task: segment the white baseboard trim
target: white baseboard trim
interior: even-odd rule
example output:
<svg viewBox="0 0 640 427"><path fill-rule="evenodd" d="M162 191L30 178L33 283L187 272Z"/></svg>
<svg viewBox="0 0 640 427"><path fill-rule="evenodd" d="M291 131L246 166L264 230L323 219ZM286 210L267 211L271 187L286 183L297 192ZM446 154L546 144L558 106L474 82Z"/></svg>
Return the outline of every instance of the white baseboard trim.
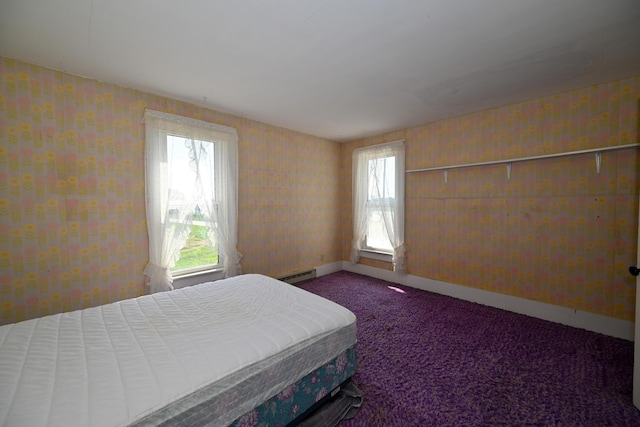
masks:
<svg viewBox="0 0 640 427"><path fill-rule="evenodd" d="M509 311L582 329L630 341L634 341L634 322L617 319L606 316L562 307L526 299L431 279L413 275L401 275L388 270L342 261L342 270L348 271L436 293Z"/></svg>
<svg viewBox="0 0 640 427"><path fill-rule="evenodd" d="M341 261L331 263L318 266L316 268L316 276L318 277L337 272L343 270L343 262Z"/></svg>

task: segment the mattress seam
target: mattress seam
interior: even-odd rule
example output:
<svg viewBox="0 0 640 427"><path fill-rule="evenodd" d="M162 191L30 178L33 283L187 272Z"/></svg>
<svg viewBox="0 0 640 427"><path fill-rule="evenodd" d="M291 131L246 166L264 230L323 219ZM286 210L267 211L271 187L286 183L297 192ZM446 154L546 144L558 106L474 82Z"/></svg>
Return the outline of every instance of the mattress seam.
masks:
<svg viewBox="0 0 640 427"><path fill-rule="evenodd" d="M158 383L157 376L154 371L156 371L150 362L146 352L142 345L140 345L139 336L136 334L135 329L131 328L126 315L120 304L120 310L122 314L123 319L125 319L125 324L127 324L131 333L134 338L135 336L135 341L144 357L146 363L149 369L154 375L154 381L158 389L160 389L160 384ZM167 343L163 336L159 333L157 327L148 317L138 299L135 300L138 309L144 319L146 324L150 326L156 334L162 341L166 348L169 348L174 360L178 360L177 356L173 350Z"/></svg>
<svg viewBox="0 0 640 427"><path fill-rule="evenodd" d="M187 292L182 292L184 293L179 294L187 299L188 299L192 306L198 309L198 312L203 312L202 307L195 301L191 297ZM172 296L169 293L169 298L174 307L180 310L183 314L187 314L180 305L176 303ZM207 359L207 363L212 372L217 373L218 372L215 366L212 364L210 359ZM196 345L199 349L203 349L202 348L197 341ZM181 328L176 325L176 328L183 332ZM193 342L193 340L190 336L188 341ZM157 305L157 300L156 302L154 298L154 303L155 301ZM171 318L170 315L166 317ZM157 307L160 307L159 303Z"/></svg>
<svg viewBox="0 0 640 427"><path fill-rule="evenodd" d="M4 335L4 337L0 343L0 352L2 351L2 347L3 347L5 342L7 341L7 337L9 336L11 332L14 328L14 324L11 324L7 326L10 326L8 333Z"/></svg>
<svg viewBox="0 0 640 427"><path fill-rule="evenodd" d="M161 390L160 383L159 385L155 371L150 363L144 348L140 343L136 334L130 324L124 309L123 310L124 304L120 303L118 306L119 311L124 322L127 326L128 331L134 339L133 339L138 349L140 354L144 355L144 360L150 372L153 372L153 379L157 390ZM147 324L151 326L156 333L160 336L154 324L149 320L141 306L138 299L134 299L136 306ZM119 369L121 376L121 381L123 389L127 389L123 378L122 380L122 370ZM119 368L120 366L119 360L115 350L114 351L114 355L118 363ZM131 416L130 409L127 405L127 415ZM129 423L136 420L128 420L127 423ZM168 347L166 343L163 338L164 345ZM176 360L175 354L171 351ZM128 402L129 398L125 401Z"/></svg>
<svg viewBox="0 0 640 427"><path fill-rule="evenodd" d="M86 408L90 409L90 398L89 400L90 392L89 357L87 351L86 341L85 336L84 323L83 319L85 311L81 311L79 314L79 318L80 334L85 363L84 365L86 378L86 403Z"/></svg>
<svg viewBox="0 0 640 427"><path fill-rule="evenodd" d="M112 337L107 327L104 316L104 306L100 306L99 308L102 325L107 336L112 350L113 357L118 367L118 371L120 380L120 384L121 388L126 395L127 393L127 389L125 386L121 364L114 346ZM128 394L125 400L125 405L128 400ZM119 303L118 306L121 312L121 305ZM90 386L91 382L87 381L88 386ZM87 362L87 373L89 371ZM94 413L91 410L90 413ZM121 313L124 320L124 317Z"/></svg>
<svg viewBox="0 0 640 427"><path fill-rule="evenodd" d="M62 317L58 317L58 327L56 337L56 357L54 375L54 379L57 374L59 368L58 364L60 359L60 333L62 322ZM54 397L56 396L56 381L53 381L52 388L51 396L50 400L46 419L49 420L51 416L51 412L52 410Z"/></svg>
<svg viewBox="0 0 640 427"><path fill-rule="evenodd" d="M192 298L187 292L180 294L189 300L200 312L204 311L199 303ZM204 294L200 288L193 287L193 292L194 292L201 296L200 300L205 300L208 298L202 298ZM215 382L216 381L210 380L212 381L203 382L198 385L198 387L206 387ZM262 357L258 348L252 343L250 343L251 345L260 355ZM218 376L218 372L214 365L213 367L212 365L213 371L216 375L216 379ZM223 378L236 372L236 369L234 371L227 373ZM239 360L234 351L234 356L237 363ZM188 393L180 397L180 399L186 397L191 393ZM174 301L171 297L172 302L179 308L181 309ZM277 343L272 340L273 345ZM210 359L208 359L209 364L211 365Z"/></svg>
<svg viewBox="0 0 640 427"><path fill-rule="evenodd" d="M154 297L154 302L166 317L175 325L176 329L180 330L184 337L188 337L189 342L195 347L202 351L202 347L198 341L194 341L192 337L187 334L185 334L183 329L175 322L171 316L167 315L160 305L158 303ZM190 314L186 312L180 304L176 303L175 299L173 298L175 294L166 293L168 300L170 300L174 307L181 311L183 314L187 315ZM202 310L198 304L194 303L193 299L189 297L186 293L182 293L179 295L185 296L193 306L197 308L200 313ZM208 357L207 359L207 363L209 367L212 372L217 373L217 371ZM198 353L202 353L200 350Z"/></svg>
<svg viewBox="0 0 640 427"><path fill-rule="evenodd" d="M166 347L171 351L177 366L180 366L184 374L184 378L188 381L190 389L207 385L208 383L193 384L186 372L182 367L181 360L175 352L172 346L169 345L164 338L158 331L155 324L149 319L143 308L139 303L137 298L136 303L148 324L152 326L154 330L162 340ZM176 329L180 331L182 336L188 338L188 342L193 346L201 349L203 348L187 334L185 334L183 330L163 308L159 303L156 297L150 298L163 316L173 324ZM134 423L161 409L165 405L157 407L149 408L144 412L137 415L135 419L130 420L131 423ZM170 293L165 293L161 296L164 297L177 309L183 313L187 314L180 305L176 303L173 297ZM181 395L179 396L172 396L172 401L181 399L185 396ZM206 358L210 369L213 368L213 372L218 372L212 367L210 359ZM198 306L197 304L193 304L193 300L187 296L187 297L193 305ZM160 390L160 388L154 374L154 379ZM151 367L146 358L147 364ZM151 368L151 372L155 371Z"/></svg>
<svg viewBox="0 0 640 427"><path fill-rule="evenodd" d="M21 385L21 380L24 373L24 369L28 359L25 357L23 361L17 383L17 387L15 387L12 398L7 410L7 419L8 419L14 404L16 395L18 394L19 388L20 383ZM29 336L29 341L25 355L26 356L29 352L32 344L34 332L36 329L38 322L39 324L40 319L37 319L34 323L34 325Z"/></svg>

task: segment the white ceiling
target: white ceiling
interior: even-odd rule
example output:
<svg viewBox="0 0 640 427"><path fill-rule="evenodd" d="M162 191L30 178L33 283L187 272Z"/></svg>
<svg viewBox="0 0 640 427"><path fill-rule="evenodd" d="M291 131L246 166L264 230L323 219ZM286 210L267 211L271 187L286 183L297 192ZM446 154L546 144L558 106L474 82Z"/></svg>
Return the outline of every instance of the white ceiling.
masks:
<svg viewBox="0 0 640 427"><path fill-rule="evenodd" d="M549 94L640 74L640 0L167 0L0 0L0 54L64 71L189 102L282 127L338 141L346 141Z"/></svg>

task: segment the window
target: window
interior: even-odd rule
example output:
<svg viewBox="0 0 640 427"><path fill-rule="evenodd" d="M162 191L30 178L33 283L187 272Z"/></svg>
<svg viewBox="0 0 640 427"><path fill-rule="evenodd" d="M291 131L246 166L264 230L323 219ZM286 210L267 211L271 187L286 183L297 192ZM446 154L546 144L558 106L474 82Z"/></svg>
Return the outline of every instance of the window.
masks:
<svg viewBox="0 0 640 427"><path fill-rule="evenodd" d="M353 153L353 195L354 217L354 232L352 244L351 261L357 262L362 251L371 251L387 253L391 255L394 266L394 271L404 272L405 254L406 248L404 242L404 141L397 142L356 149Z"/></svg>
<svg viewBox="0 0 640 427"><path fill-rule="evenodd" d="M173 277L222 267L226 278L240 273L240 254L236 251L237 237L237 132L232 128L146 109L145 114L146 144L146 180L147 224L149 232L149 262L144 270L151 292L172 289Z"/></svg>
<svg viewBox="0 0 640 427"><path fill-rule="evenodd" d="M184 245L180 250L176 263L171 269L173 275L190 273L218 267L220 259L216 240L215 225L215 219L217 210L215 178L215 142L195 140L175 135L166 134L168 172L170 177L168 210L167 221L176 223L180 226L190 227L190 231ZM199 152L197 168L192 158L195 151ZM209 204L214 209L214 215L208 212ZM213 198L207 201L207 195Z"/></svg>
<svg viewBox="0 0 640 427"><path fill-rule="evenodd" d="M396 192L395 168L396 158L393 156L384 158L368 159L367 164L368 173L366 213L367 217L366 221L367 225L364 243L365 248L382 252L393 253L393 247L386 231L385 224L385 212L389 213L395 210L397 201L395 196Z"/></svg>

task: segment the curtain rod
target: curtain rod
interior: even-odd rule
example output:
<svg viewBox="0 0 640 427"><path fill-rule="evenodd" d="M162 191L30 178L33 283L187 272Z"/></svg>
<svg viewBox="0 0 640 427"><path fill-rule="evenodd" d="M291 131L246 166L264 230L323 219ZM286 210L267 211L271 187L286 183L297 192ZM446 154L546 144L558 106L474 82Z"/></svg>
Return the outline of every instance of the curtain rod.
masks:
<svg viewBox="0 0 640 427"><path fill-rule="evenodd" d="M605 151L617 150L636 147L640 146L640 142L634 144L630 144L597 148L568 152L544 155L517 158L502 160L482 162L462 164L419 169L407 170L404 172L408 173L412 173L429 171L444 170L480 166L500 164L508 164L518 162L567 156L592 153L599 153Z"/></svg>

